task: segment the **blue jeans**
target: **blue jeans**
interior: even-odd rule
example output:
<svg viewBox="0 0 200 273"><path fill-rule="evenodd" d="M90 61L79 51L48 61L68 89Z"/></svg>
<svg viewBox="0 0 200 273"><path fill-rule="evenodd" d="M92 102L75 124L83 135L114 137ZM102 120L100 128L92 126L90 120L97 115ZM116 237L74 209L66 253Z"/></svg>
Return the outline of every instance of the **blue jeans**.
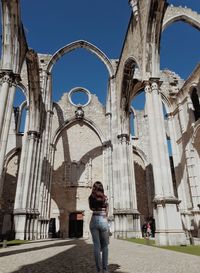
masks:
<svg viewBox="0 0 200 273"><path fill-rule="evenodd" d="M108 270L108 247L109 241L108 222L106 217L97 215L93 215L90 222L90 229L92 237L94 248L94 255L97 272L100 272L101 268L101 264L102 265L102 269L106 271ZM101 256L101 250L102 252L102 259Z"/></svg>

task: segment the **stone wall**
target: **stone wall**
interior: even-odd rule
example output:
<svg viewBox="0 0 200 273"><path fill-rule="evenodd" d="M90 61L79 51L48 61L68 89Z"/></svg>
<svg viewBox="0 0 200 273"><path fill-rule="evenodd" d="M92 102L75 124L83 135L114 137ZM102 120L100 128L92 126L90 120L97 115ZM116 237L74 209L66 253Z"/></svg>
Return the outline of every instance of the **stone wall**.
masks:
<svg viewBox="0 0 200 273"><path fill-rule="evenodd" d="M96 129L106 134L106 128L105 109L98 101L96 96L92 95L91 103L87 106L83 108L85 115L83 120L76 119L68 126L66 125L60 133L55 145L56 149L54 163L52 187L51 218L56 218L56 230L61 237L69 237L69 221L70 213L79 212L83 214L83 237L89 237L89 227L90 211L88 205L88 197L91 191L91 187L94 182L98 180L103 182L103 159L102 140L95 130ZM53 123L52 127L54 132L67 120L73 119L76 107L70 104L68 94L64 94L59 102L55 105ZM94 125L94 127L90 126L90 124ZM86 122L89 120L91 123Z"/></svg>

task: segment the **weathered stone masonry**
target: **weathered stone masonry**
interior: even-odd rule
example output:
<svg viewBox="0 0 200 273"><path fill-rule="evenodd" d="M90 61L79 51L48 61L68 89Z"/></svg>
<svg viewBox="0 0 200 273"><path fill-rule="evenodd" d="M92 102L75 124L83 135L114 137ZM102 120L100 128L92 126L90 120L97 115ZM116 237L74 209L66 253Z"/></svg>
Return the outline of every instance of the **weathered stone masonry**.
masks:
<svg viewBox="0 0 200 273"><path fill-rule="evenodd" d="M98 180L102 181L110 202L109 218L114 237L142 237L141 226L148 217L154 218L156 227L155 238L157 245L174 245L189 244L192 236L195 243L199 243L200 233L200 104L199 98L200 94L200 66L198 65L185 82L174 72L167 70L161 71L159 51L162 30L177 20L183 20L199 30L200 26L200 15L190 9L171 6L164 0L129 0L132 13L119 59L110 59L96 46L84 40L75 41L58 50L54 55L38 53L28 47L20 15L20 0L2 0L2 47L0 75L0 238L30 239L30 240L46 238L50 236L65 237L89 237L89 224L91 213L88 206L88 198L93 183ZM52 76L54 64L67 53L83 47L101 60L107 69L108 77L107 100L104 107L95 95L95 90L88 90L79 86L65 92L59 102L52 101ZM133 109L131 104L137 94L143 92L145 96L145 108L140 111ZM13 109L13 101L16 88L21 88L26 98L19 108ZM71 97L74 92L83 92L89 100L83 105L75 105ZM23 109L27 110L23 135L19 130ZM134 136L131 132L130 116L134 116ZM170 140L172 152L169 156L167 139ZM165 118L163 113L165 107Z"/></svg>

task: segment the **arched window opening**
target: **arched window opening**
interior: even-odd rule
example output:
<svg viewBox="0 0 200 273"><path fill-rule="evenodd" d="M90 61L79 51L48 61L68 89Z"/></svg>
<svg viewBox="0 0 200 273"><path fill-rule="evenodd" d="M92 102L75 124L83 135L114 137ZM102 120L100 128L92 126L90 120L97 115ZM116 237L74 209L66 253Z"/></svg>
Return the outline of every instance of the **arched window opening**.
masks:
<svg viewBox="0 0 200 273"><path fill-rule="evenodd" d="M145 121L145 110L144 112L145 104L145 93L142 91L135 96L131 102L130 117L130 134L132 139L137 139L140 137L142 137L142 133L144 129L145 130L144 126L147 126L147 124Z"/></svg>
<svg viewBox="0 0 200 273"><path fill-rule="evenodd" d="M130 132L131 138L135 138L137 134L135 128L136 130L135 126L136 116L134 112L134 110L131 106L130 113Z"/></svg>
<svg viewBox="0 0 200 273"><path fill-rule="evenodd" d="M13 112L14 118L15 130L17 134L19 134L24 133L25 125L26 115L27 107L26 98L21 89L17 88L16 91L13 106Z"/></svg>
<svg viewBox="0 0 200 273"><path fill-rule="evenodd" d="M81 86L89 90L92 94L96 94L100 102L105 105L107 95L108 77L108 71L105 66L100 59L92 54L87 50L83 48L77 48L77 49L62 56L57 62L54 66L52 71L53 79L53 92L52 96L55 103L61 98L64 93L68 92L72 89L77 86ZM73 99L75 100L75 104L79 103L84 105L84 102L87 98L84 93L73 94Z"/></svg>
<svg viewBox="0 0 200 273"><path fill-rule="evenodd" d="M172 154L171 142L169 129L168 122L168 115L164 104L162 104L163 114L165 125L165 130L167 143L168 151L169 156L173 155Z"/></svg>
<svg viewBox="0 0 200 273"><path fill-rule="evenodd" d="M177 21L170 25L164 30L161 37L160 56L160 64L162 70L167 69L172 71L179 75L183 79L187 79L198 63L198 58L200 51L198 46L200 39L199 31L188 24L184 22ZM191 41L195 41L195 43L191 43ZM179 60L177 63L177 59ZM187 39L184 38L187 37Z"/></svg>
<svg viewBox="0 0 200 273"><path fill-rule="evenodd" d="M27 112L27 108L26 101L25 104L24 102L20 108L20 118L18 126L19 126L18 129L18 133L23 134L25 130L25 124Z"/></svg>
<svg viewBox="0 0 200 273"><path fill-rule="evenodd" d="M191 94L191 99L193 104L194 112L193 110L194 114L195 120L196 122L200 117L200 106L199 99L196 88L194 88Z"/></svg>
<svg viewBox="0 0 200 273"><path fill-rule="evenodd" d="M164 103L162 104L163 108L163 112L165 124L165 128L167 144L169 160L170 165L171 173L172 180L174 193L176 197L178 196L176 182L175 171L173 157L172 150L172 146L170 133L168 121L168 115Z"/></svg>

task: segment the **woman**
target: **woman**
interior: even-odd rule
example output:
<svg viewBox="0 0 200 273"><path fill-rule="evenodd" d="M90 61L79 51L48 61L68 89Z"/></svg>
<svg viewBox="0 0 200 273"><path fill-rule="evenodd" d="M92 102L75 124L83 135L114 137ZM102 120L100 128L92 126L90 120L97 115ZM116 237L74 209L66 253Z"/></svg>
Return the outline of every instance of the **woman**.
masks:
<svg viewBox="0 0 200 273"><path fill-rule="evenodd" d="M101 272L101 264L102 266L103 273L108 273L108 253L109 233L108 222L107 218L108 212L108 203L107 198L104 193L104 189L102 183L98 181L96 182L95 182L93 186L91 195L89 197L89 206L90 208L93 212L90 224L90 231L91 231L94 248L94 253L95 261L97 272ZM101 250L102 252L102 258L101 255Z"/></svg>

